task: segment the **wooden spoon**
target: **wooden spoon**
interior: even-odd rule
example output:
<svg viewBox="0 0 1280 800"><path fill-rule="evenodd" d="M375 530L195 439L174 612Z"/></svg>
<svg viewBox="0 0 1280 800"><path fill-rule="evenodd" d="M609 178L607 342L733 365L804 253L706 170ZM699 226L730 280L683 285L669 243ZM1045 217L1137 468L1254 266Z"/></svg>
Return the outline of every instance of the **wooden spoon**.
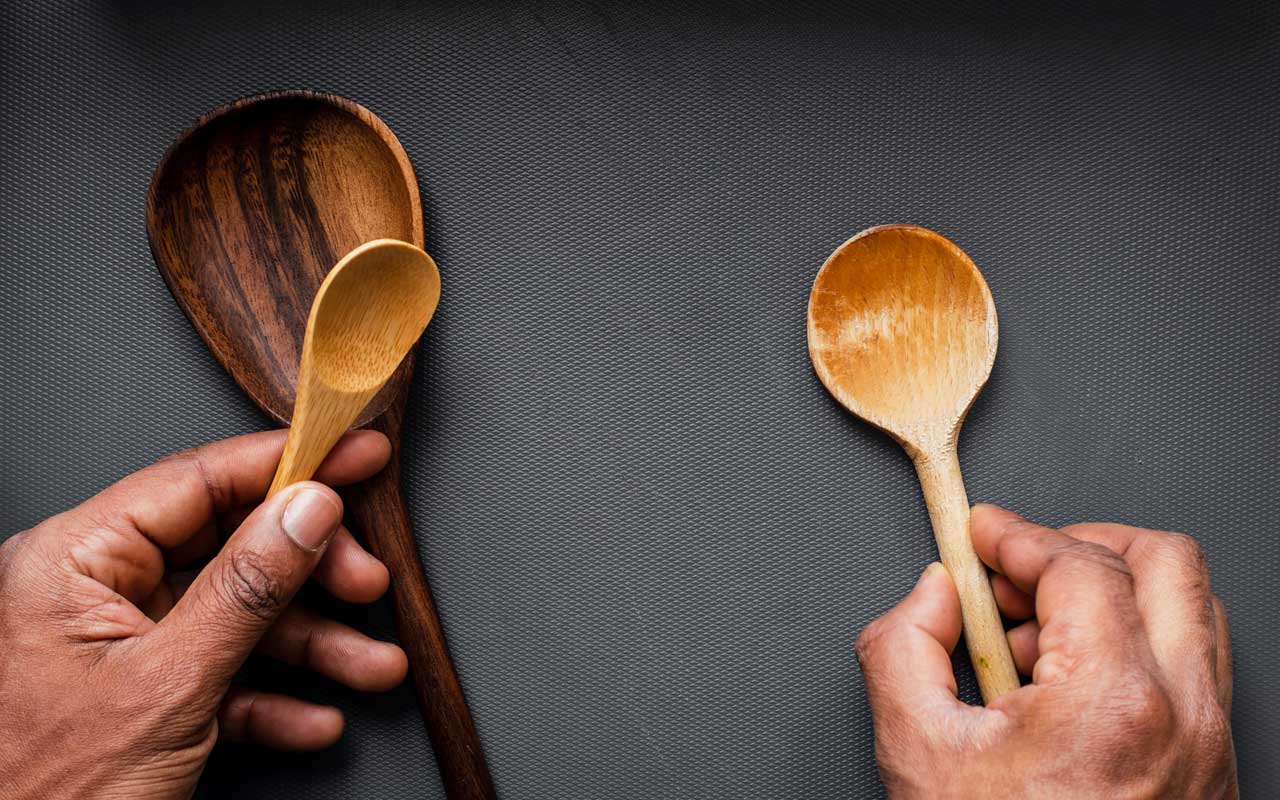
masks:
<svg viewBox="0 0 1280 800"><path fill-rule="evenodd" d="M370 111L347 99L309 92L285 92L238 100L205 115L170 148L153 177L147 207L148 236L157 266L175 298L219 362L255 402L277 423L288 424L292 416L309 310L326 274L341 256L370 240L390 238L423 247L423 219L417 184L408 158L394 134ZM408 654L419 703L449 798L489 798L495 796L478 737L448 652L402 495L399 456L404 407L412 372L411 351L353 423L384 432L392 442L393 460L380 474L347 492L347 509L375 555L389 568L399 639Z"/></svg>
<svg viewBox="0 0 1280 800"><path fill-rule="evenodd" d="M966 641L985 703L1020 687L1019 680L985 568L974 551L968 530L969 508L955 447L963 419L991 372L997 347L997 318L991 294L977 267L960 248L937 233L911 225L887 225L866 230L844 243L823 264L812 288L808 312L808 350L817 375L834 397L851 412L892 436L910 455L920 479L941 557L959 592Z"/></svg>
<svg viewBox="0 0 1280 800"><path fill-rule="evenodd" d="M293 483L311 478L321 462L407 355L429 323L440 298L440 278L434 262L421 248L397 240L379 239L356 248L336 265L321 285L313 302L304 338L296 399L287 443L267 496Z"/></svg>

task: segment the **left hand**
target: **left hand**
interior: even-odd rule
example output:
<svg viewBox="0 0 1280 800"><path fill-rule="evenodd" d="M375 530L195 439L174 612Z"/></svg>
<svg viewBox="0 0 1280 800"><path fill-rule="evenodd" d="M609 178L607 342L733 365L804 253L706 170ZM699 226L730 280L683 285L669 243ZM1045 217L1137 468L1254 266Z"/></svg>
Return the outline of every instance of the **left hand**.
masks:
<svg viewBox="0 0 1280 800"><path fill-rule="evenodd" d="M234 687L231 680L251 651L317 672L357 690L386 691L403 681L408 661L398 646L380 642L292 603L294 594L309 575L342 601L369 602L381 596L388 586L388 571L341 527L342 502L329 486L363 481L387 464L391 448L382 433L350 432L335 448L312 481L290 486L260 506L284 447L284 430L232 438L176 454L117 483L85 503L12 537L0 549L0 784L3 798L189 797L215 741L222 738L293 750L320 749L338 740L345 722L339 710L286 696ZM212 555L197 574L186 571Z"/></svg>

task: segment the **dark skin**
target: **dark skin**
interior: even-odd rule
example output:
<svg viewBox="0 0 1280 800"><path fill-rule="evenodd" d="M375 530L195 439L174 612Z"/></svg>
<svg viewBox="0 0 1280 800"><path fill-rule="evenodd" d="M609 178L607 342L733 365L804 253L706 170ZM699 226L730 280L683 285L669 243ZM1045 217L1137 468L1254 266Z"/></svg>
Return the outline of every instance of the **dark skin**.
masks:
<svg viewBox="0 0 1280 800"><path fill-rule="evenodd" d="M388 440L374 431L347 434L310 482L291 486L260 506L286 441L283 430L234 438L177 454L122 480L81 505L14 536L0 548L0 730L24 733L0 738L0 798L178 798L190 796L216 740L233 740L292 750L328 747L340 737L344 722L341 711L295 698L234 686L235 673L252 652L312 670L358 690L381 691L401 683L408 667L404 652L292 603L295 592L310 577L342 601L369 602L385 593L388 572L341 527L342 502L329 486L361 481L380 470L391 456ZM212 557L197 574L187 570Z"/></svg>
<svg viewBox="0 0 1280 800"><path fill-rule="evenodd" d="M229 739L296 751L327 747L342 734L340 711L287 696L254 692L232 681L252 652L310 669L359 690L381 691L401 683L408 667L403 651L308 611L292 601L300 585L311 578L341 600L367 603L386 592L388 572L341 527L341 499L328 487L367 479L387 463L391 447L378 432L348 433L311 481L262 502L284 444L284 431L238 437L177 454L117 483L86 502L6 541L0 551L0 729L23 734L0 737L0 798L180 798L190 796L215 742ZM994 573L993 588L1004 615L1023 622L1008 633L1015 663L1033 682L983 709L959 702L950 657L962 633L958 597L946 570L931 564L907 598L864 630L856 645L871 705L882 777L892 797L1232 798L1238 796L1230 728L1231 652L1223 604L1212 594L1203 554L1189 537L1098 522L1051 531L992 506L978 506L971 517L975 548Z"/></svg>

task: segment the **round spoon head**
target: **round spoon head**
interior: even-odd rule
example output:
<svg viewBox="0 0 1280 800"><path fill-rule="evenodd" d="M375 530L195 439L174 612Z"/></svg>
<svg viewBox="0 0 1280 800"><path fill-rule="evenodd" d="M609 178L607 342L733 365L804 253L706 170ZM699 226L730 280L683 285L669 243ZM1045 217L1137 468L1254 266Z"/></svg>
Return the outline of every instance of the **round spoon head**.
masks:
<svg viewBox="0 0 1280 800"><path fill-rule="evenodd" d="M216 358L260 408L282 425L292 419L305 329L317 289L338 260L362 243L389 237L423 247L422 209L412 167L396 136L372 112L345 98L309 92L286 92L238 100L204 116L169 149L154 176L148 197L147 226L153 257L170 290ZM407 392L413 366L411 354L355 421L356 426L366 425Z"/></svg>
<svg viewBox="0 0 1280 800"><path fill-rule="evenodd" d="M989 376L996 353L998 331L996 313L991 294L977 267L959 247L937 233L911 225L887 225L866 230L844 243L824 262L811 291L808 313L808 343L811 360L821 381L838 401L856 415L887 432L911 452L952 444L966 413Z"/></svg>
<svg viewBox="0 0 1280 800"><path fill-rule="evenodd" d="M419 247L397 240L383 239L363 244L344 257L332 270L319 289L309 317L300 372L335 390L359 395L373 390L388 380L422 334L435 311L440 295L440 278L434 261Z"/></svg>

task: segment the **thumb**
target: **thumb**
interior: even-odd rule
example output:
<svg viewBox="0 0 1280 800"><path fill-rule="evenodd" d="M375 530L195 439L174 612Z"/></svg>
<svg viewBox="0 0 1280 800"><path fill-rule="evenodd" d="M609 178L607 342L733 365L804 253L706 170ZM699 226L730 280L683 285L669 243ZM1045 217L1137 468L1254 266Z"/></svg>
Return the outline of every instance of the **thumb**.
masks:
<svg viewBox="0 0 1280 800"><path fill-rule="evenodd" d="M225 686L313 570L342 519L342 502L334 491L319 483L303 482L290 486L264 503L245 520L215 558L200 573L153 633L159 640L158 645L187 658L209 688Z"/></svg>
<svg viewBox="0 0 1280 800"><path fill-rule="evenodd" d="M927 567L910 593L891 610L868 625L857 639L857 655L863 671L873 717L878 728L889 719L906 722L913 718L954 706L965 707L957 698L957 687L950 656L959 640L962 624L959 597L951 578L943 566L935 562Z"/></svg>

